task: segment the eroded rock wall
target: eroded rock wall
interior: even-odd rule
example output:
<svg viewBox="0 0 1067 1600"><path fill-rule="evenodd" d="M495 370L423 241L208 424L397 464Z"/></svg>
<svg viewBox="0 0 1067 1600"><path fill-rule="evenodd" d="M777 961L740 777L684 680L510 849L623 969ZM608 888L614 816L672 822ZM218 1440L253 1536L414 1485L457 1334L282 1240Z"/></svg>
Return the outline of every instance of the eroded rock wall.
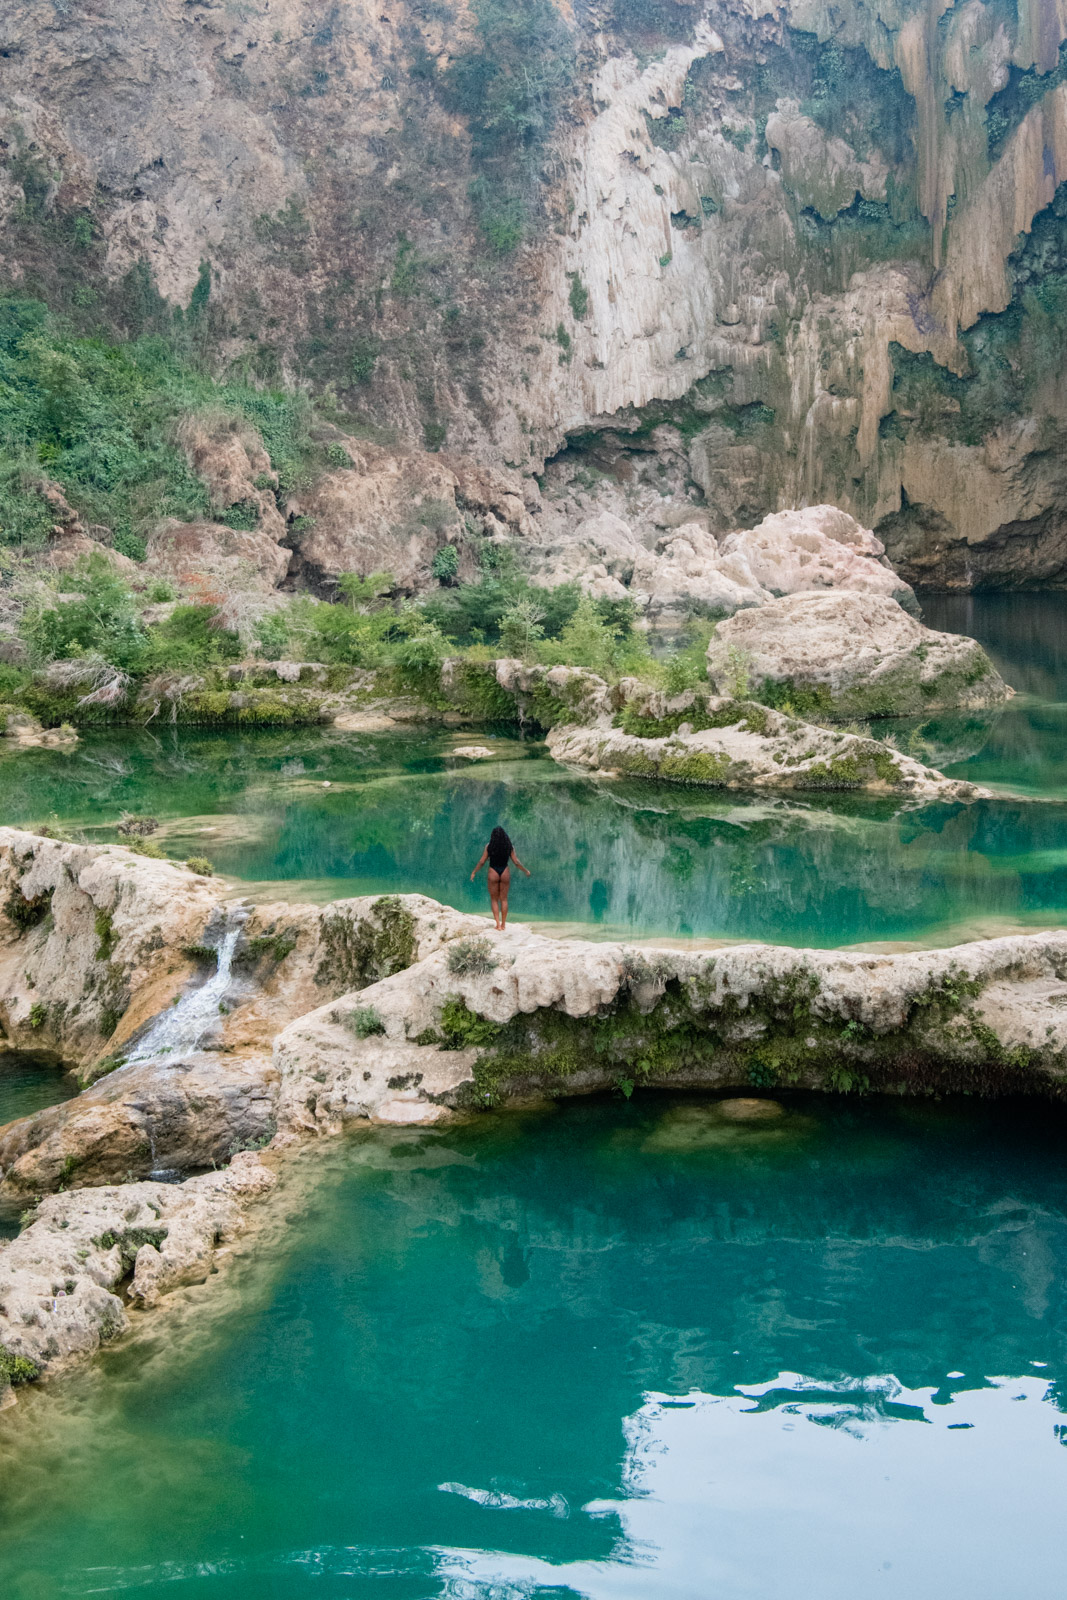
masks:
<svg viewBox="0 0 1067 1600"><path fill-rule="evenodd" d="M104 11L31 1L0 15L4 237L0 259L8 283L50 299L81 325L137 334L179 324L203 360L263 379L308 381L384 446L455 452L526 477L545 471L547 535L604 508L662 530L696 515L714 532L750 524L773 510L825 500L854 513L885 539L893 563L910 582L967 587L1067 581L1062 459L1066 409L1060 327L1067 274L1067 68L1064 0L1028 0L1014 11L980 0L941 5L776 0L755 12L740 0L580 0L572 7L405 0L384 10L363 0L276 0L269 12L203 0L122 0ZM375 538L395 563L426 561L387 503L403 457L313 492L318 539L303 558L314 582Z"/></svg>

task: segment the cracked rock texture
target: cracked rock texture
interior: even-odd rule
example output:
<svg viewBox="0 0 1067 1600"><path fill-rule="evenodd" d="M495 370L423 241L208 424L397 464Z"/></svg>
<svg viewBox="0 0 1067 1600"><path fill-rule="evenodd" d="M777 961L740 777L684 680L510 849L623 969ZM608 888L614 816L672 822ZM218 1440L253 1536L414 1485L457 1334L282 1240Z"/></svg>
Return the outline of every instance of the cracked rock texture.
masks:
<svg viewBox="0 0 1067 1600"><path fill-rule="evenodd" d="M1067 935L1057 933L979 941L952 949L882 956L742 945L710 954L546 939L519 927L492 941L491 969L470 975L451 971L445 952L293 1022L277 1036L274 1055L281 1077L279 1116L282 1127L335 1134L349 1119L375 1117L401 1081L410 1102L421 1102L426 1120L438 1120L443 1105L461 1107L536 1091L561 1094L601 1091L629 1074L649 1083L732 1088L750 1081L752 1050L767 1044L767 1057L791 1072L785 1081L811 1087L851 1086L862 1071L879 1073L879 1086L903 1092L916 1085L916 1071L955 1073L976 1092L1001 1092L1008 1084L1059 1095L1067 1084ZM449 1008L460 1002L468 1018L497 1025L483 1033L480 1047L449 1049L412 1041L446 1037ZM566 1056L558 1018L595 1019L605 1031ZM354 1008L374 1008L384 1032L360 1040L350 1025ZM609 1018L628 1007L632 1023L613 1050ZM674 1056L655 1053L680 1025L687 1029ZM504 1074L479 1075L502 1050ZM531 1023L525 1035L507 1035L515 1021Z"/></svg>
<svg viewBox="0 0 1067 1600"><path fill-rule="evenodd" d="M695 730L683 711L674 714L683 718L673 733L643 737L606 726L581 727L565 725L553 729L546 740L553 757L563 763L608 774L655 778L661 781L723 788L795 791L850 789L904 796L917 803L932 800L971 802L989 793L969 782L949 778L878 740L813 726L755 704L723 697L704 701L703 714L713 716L720 726Z"/></svg>
<svg viewBox="0 0 1067 1600"><path fill-rule="evenodd" d="M741 608L761 605L772 597L811 590L849 590L891 597L915 608L913 590L889 567L881 541L846 513L830 505L771 514L754 528L717 535L695 519L658 536L650 550L621 517L605 510L567 530L541 555L536 550L531 558L535 580L547 586L575 580L594 598L631 599L654 629L678 630L697 611L703 615L729 614Z"/></svg>

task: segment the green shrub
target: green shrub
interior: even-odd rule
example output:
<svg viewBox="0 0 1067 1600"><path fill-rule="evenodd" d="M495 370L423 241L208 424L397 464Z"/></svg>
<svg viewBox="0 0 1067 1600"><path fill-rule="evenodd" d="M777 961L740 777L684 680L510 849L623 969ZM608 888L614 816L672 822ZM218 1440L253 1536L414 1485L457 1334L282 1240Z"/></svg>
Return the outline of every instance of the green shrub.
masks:
<svg viewBox="0 0 1067 1600"><path fill-rule="evenodd" d="M374 1006L358 1008L352 1012L346 1020L346 1024L357 1037L362 1039L374 1035L384 1034L386 1030L383 1020Z"/></svg>
<svg viewBox="0 0 1067 1600"><path fill-rule="evenodd" d="M486 936L462 939L450 944L447 953L447 966L450 973L459 976L485 975L495 970L499 964L491 942Z"/></svg>
<svg viewBox="0 0 1067 1600"><path fill-rule="evenodd" d="M491 247L500 254L514 249L524 236L540 177L543 153L573 83L574 54L570 32L550 0L472 0L478 40L474 48L458 54L434 83L449 109L466 117L477 173L470 190L480 226Z"/></svg>
<svg viewBox="0 0 1067 1600"><path fill-rule="evenodd" d="M168 618L148 629L141 654L134 666L145 675L189 668L200 668L240 658L242 652L239 637L221 625L218 608L214 605L193 603L178 605Z"/></svg>
<svg viewBox="0 0 1067 1600"><path fill-rule="evenodd" d="M79 598L27 611L21 629L31 652L40 659L49 660L96 654L106 662L127 670L137 667L145 650L146 638L129 588L103 556L94 555L80 563L63 577L66 588L79 594Z"/></svg>
<svg viewBox="0 0 1067 1600"><path fill-rule="evenodd" d="M18 1386L36 1380L40 1374L40 1367L29 1358L12 1353L0 1345L0 1388L8 1386Z"/></svg>
<svg viewBox="0 0 1067 1600"><path fill-rule="evenodd" d="M582 281L578 271L574 271L567 274L570 281L570 288L568 297L572 313L577 321L584 319L589 310L589 293Z"/></svg>
<svg viewBox="0 0 1067 1600"><path fill-rule="evenodd" d="M503 1030L501 1026L481 1017L469 1010L459 996L449 996L443 1005L440 1017L440 1026L444 1039L444 1049L451 1050L488 1046L499 1038Z"/></svg>
<svg viewBox="0 0 1067 1600"><path fill-rule="evenodd" d="M114 932L112 912L102 908L96 911L94 919L94 932L98 942L95 954L95 960L109 961L119 941L119 936Z"/></svg>
<svg viewBox="0 0 1067 1600"><path fill-rule="evenodd" d="M289 625L285 612L278 610L267 614L259 619L254 627L260 655L269 660L277 660L284 657L289 643Z"/></svg>
<svg viewBox="0 0 1067 1600"><path fill-rule="evenodd" d="M218 520L233 529L240 531L251 531L257 527L260 519L259 506L248 498L230 504L220 515Z"/></svg>
<svg viewBox="0 0 1067 1600"><path fill-rule="evenodd" d="M184 414L209 407L240 416L259 430L283 494L310 480L322 450L310 439L311 403L304 393L252 388L239 382L217 384L191 363L186 353L190 321L202 324L210 290L210 270L204 262L186 321L179 325L156 290L148 267L140 262L126 275L120 290L126 301L125 322L136 331L153 327L154 334L123 341L78 337L40 302L11 295L0 299L0 542L39 548L56 516L39 492L45 478L58 482L73 507L88 521L110 526L116 548L137 558L144 555L144 534L163 517L191 520L211 514L209 494L177 444L175 425ZM242 525L253 526L247 506L235 514Z"/></svg>
<svg viewBox="0 0 1067 1600"><path fill-rule="evenodd" d="M162 860L166 859L165 853L159 844L151 839L135 839L127 842L125 848L140 856L151 859Z"/></svg>
<svg viewBox="0 0 1067 1600"><path fill-rule="evenodd" d="M211 877L215 871L213 865L208 858L201 856L190 856L185 863L187 869L196 874Z"/></svg>
<svg viewBox="0 0 1067 1600"><path fill-rule="evenodd" d="M431 568L431 575L442 584L451 584L457 575L459 563L458 551L454 545L448 544L438 549L434 556Z"/></svg>

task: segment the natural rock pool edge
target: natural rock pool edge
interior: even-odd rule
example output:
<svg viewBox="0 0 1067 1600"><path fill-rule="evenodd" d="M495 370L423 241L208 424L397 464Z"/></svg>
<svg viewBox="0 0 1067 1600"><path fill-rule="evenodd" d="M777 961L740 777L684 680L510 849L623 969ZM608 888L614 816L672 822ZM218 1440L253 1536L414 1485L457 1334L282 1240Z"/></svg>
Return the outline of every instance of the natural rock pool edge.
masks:
<svg viewBox="0 0 1067 1600"><path fill-rule="evenodd" d="M71 844L0 828L0 1026L7 1049L49 1048L90 1082L80 1096L0 1128L0 1195L27 1210L22 1234L0 1248L0 1391L61 1369L126 1329L126 1304L148 1307L174 1286L207 1277L217 1248L242 1230L247 1206L274 1186L276 1162L315 1139L357 1124L426 1125L538 1098L655 1087L750 1093L794 1089L857 1093L1063 1096L1067 1085L1067 932L1044 932L894 956L746 945L707 953L544 938L519 925L498 936L485 918L464 915L420 895L349 899L326 905L241 908L232 978L209 1025L188 1001L211 981L236 904L225 885L119 847ZM161 1016L185 1002L198 1032L156 1057L145 1049Z"/></svg>

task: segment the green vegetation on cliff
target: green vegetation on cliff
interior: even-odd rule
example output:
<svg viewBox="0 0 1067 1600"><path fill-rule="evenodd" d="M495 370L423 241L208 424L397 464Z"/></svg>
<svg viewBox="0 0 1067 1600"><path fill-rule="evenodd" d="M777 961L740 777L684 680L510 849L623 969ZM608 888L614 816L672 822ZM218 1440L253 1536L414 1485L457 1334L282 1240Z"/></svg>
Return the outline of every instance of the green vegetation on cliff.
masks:
<svg viewBox="0 0 1067 1600"><path fill-rule="evenodd" d="M310 440L311 407L303 393L265 390L240 382L217 383L197 369L175 339L154 335L127 342L80 336L37 300L0 299L0 544L31 550L41 547L57 517L43 493L48 483L56 483L86 523L110 527L116 548L136 559L144 556L144 535L165 516L190 520L211 515L239 526L242 507L212 506L205 485L193 473L175 438L181 417L210 409L246 420L258 430L278 476L280 500L307 478L312 466L325 466L325 453Z"/></svg>
<svg viewBox="0 0 1067 1600"><path fill-rule="evenodd" d="M574 56L570 33L551 0L472 0L478 35L477 47L456 56L437 83L445 105L466 117L476 171L468 190L483 233L493 250L506 254L519 244L529 227L547 143L573 82Z"/></svg>
<svg viewBox="0 0 1067 1600"><path fill-rule="evenodd" d="M1067 355L1067 185L1061 185L1050 205L1035 218L1030 233L1022 236L1008 262L1013 299L1003 313L985 314L960 337L971 369L962 377L937 364L929 354L915 355L894 342L890 347L894 371L891 412L881 421L882 438L905 438L913 431L921 437L942 437L967 445L977 445L1008 418L1041 408L1042 391L1058 379Z"/></svg>

